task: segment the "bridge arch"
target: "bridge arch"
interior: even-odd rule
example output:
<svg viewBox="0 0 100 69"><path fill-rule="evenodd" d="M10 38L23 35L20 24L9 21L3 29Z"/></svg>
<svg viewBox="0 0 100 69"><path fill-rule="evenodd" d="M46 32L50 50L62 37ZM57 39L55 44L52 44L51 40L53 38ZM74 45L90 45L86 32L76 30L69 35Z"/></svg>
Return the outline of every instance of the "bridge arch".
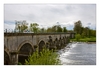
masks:
<svg viewBox="0 0 100 69"><path fill-rule="evenodd" d="M55 45L59 44L58 43L58 38L56 38L55 41Z"/></svg>
<svg viewBox="0 0 100 69"><path fill-rule="evenodd" d="M23 65L25 63L25 59L27 59L29 55L33 53L34 47L33 49L33 44L29 41L24 41L24 42L20 44L17 51L18 51L18 62L22 63Z"/></svg>
<svg viewBox="0 0 100 69"><path fill-rule="evenodd" d="M65 37L63 35L62 42L64 46L65 43Z"/></svg>
<svg viewBox="0 0 100 69"><path fill-rule="evenodd" d="M48 41L49 43L53 42L52 38L53 37L49 36L49 40Z"/></svg>
<svg viewBox="0 0 100 69"><path fill-rule="evenodd" d="M58 41L58 38L56 38L55 41Z"/></svg>
<svg viewBox="0 0 100 69"><path fill-rule="evenodd" d="M61 38L60 36L59 40L63 39Z"/></svg>
<svg viewBox="0 0 100 69"><path fill-rule="evenodd" d="M4 65L8 65L11 64L11 60L9 51L5 45L4 48Z"/></svg>
<svg viewBox="0 0 100 69"><path fill-rule="evenodd" d="M39 50L40 52L43 48L45 44L45 43L42 39L41 42L40 40L38 44L39 48Z"/></svg>
<svg viewBox="0 0 100 69"><path fill-rule="evenodd" d="M24 46L26 45L24 44L29 45L30 45L31 48L34 49L32 42L28 40L27 40L23 42L18 46L18 47L17 51L21 51L19 50Z"/></svg>

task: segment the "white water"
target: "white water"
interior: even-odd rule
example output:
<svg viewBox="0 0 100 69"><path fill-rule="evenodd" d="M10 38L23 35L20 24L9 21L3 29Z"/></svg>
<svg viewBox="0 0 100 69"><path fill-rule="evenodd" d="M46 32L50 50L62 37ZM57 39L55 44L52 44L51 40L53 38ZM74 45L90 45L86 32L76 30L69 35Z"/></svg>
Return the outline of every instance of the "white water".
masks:
<svg viewBox="0 0 100 69"><path fill-rule="evenodd" d="M61 60L61 64L66 65L95 65L96 63L96 44L91 44L76 42L78 43L71 43L67 45L64 49L62 49L58 52L60 56L59 60L60 59Z"/></svg>

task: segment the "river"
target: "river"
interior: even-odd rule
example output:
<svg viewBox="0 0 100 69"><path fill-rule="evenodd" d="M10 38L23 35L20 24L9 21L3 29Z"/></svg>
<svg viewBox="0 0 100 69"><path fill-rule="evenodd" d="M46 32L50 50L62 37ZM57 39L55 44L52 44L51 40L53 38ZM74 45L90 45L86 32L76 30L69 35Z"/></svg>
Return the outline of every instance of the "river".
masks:
<svg viewBox="0 0 100 69"><path fill-rule="evenodd" d="M72 42L74 43L69 43L65 48L58 51L58 52L60 56L59 58L61 62L61 64L66 65L96 65L96 44L94 43L89 43L75 42L77 43Z"/></svg>

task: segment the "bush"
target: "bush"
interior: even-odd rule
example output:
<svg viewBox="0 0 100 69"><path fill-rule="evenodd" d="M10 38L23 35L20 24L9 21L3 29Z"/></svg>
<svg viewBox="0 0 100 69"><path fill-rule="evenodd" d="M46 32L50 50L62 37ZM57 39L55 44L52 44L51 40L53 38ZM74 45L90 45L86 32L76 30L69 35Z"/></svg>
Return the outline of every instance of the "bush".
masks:
<svg viewBox="0 0 100 69"><path fill-rule="evenodd" d="M76 40L79 41L81 37L81 35L80 34L76 34L75 37Z"/></svg>
<svg viewBox="0 0 100 69"><path fill-rule="evenodd" d="M40 52L37 51L35 52L31 55L29 56L28 60L25 60L25 64L28 65L55 65L60 64L60 60L58 59L58 55L55 51L54 53L53 50L50 50L45 48Z"/></svg>

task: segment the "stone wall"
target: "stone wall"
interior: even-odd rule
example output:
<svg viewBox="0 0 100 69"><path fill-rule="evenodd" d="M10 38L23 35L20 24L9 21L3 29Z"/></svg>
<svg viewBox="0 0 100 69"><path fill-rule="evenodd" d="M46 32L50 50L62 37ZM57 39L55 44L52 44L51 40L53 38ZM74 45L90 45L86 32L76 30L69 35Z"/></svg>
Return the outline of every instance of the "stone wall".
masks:
<svg viewBox="0 0 100 69"><path fill-rule="evenodd" d="M63 48L60 46L63 46L68 43L69 38L74 38L74 34L70 33L4 33L4 44L5 50L4 48L5 53L4 53L6 57L5 58L6 61L7 57L11 58L10 64L16 64L18 63L18 59L19 55L23 56L24 55L25 57L26 53L25 55L25 49L27 53L28 53L32 52L31 53L35 51L35 48L38 48L40 51L44 45L48 48L51 49L59 48L57 49ZM36 46L38 47L35 47ZM14 62L16 63L13 63Z"/></svg>

